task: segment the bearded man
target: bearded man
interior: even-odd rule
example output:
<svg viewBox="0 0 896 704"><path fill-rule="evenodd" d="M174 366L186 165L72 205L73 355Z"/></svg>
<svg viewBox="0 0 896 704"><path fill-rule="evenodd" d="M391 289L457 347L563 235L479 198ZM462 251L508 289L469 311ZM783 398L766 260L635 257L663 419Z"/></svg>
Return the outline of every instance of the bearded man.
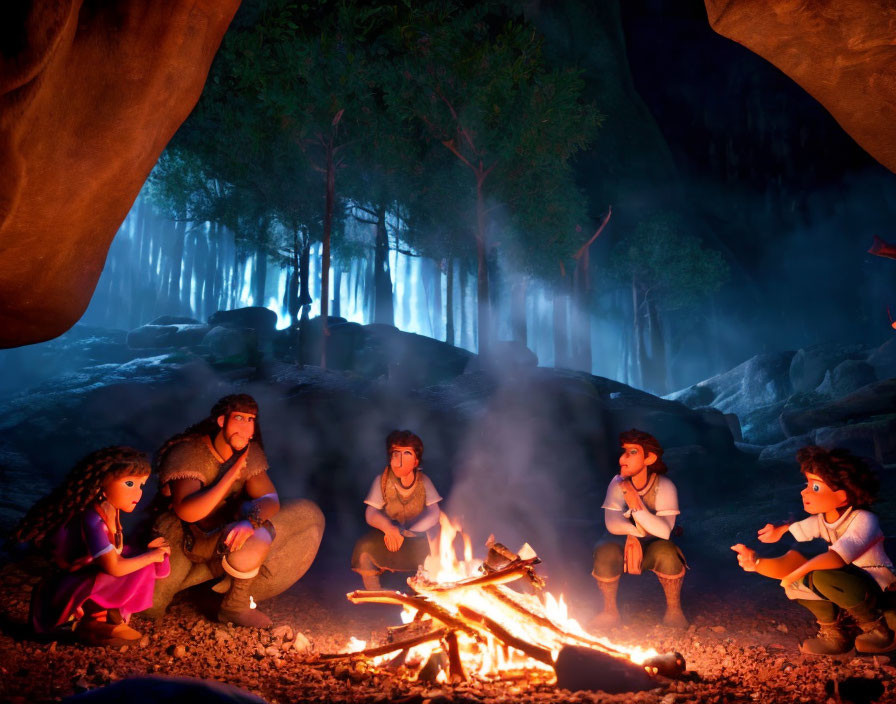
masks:
<svg viewBox="0 0 896 704"><path fill-rule="evenodd" d="M156 455L155 464L166 509L155 522L154 531L168 539L172 547L170 577L156 582L153 606L147 615L160 617L176 592L217 577L222 579L213 589L225 595L218 612L218 621L263 629L272 625L270 618L255 607L253 603L277 595L296 582L305 573L315 557L322 537L325 520L319 508L309 500L292 501L281 507L279 496L267 472L268 466L258 422L258 405L250 395L239 394L223 397L213 407L208 418L167 441Z"/></svg>

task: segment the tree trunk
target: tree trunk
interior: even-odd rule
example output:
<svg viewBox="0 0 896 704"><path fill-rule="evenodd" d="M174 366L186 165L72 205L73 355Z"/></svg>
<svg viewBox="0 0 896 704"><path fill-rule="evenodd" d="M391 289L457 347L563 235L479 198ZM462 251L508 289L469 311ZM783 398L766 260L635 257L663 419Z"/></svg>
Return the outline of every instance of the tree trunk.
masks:
<svg viewBox="0 0 896 704"><path fill-rule="evenodd" d="M300 290L298 303L301 308L301 320L307 320L308 318L310 305L313 300L309 292L310 280L310 252L311 246L310 237L307 237L302 245L299 261L299 286Z"/></svg>
<svg viewBox="0 0 896 704"><path fill-rule="evenodd" d="M434 339L440 339L441 335L442 306L441 289L441 268L438 262L433 260L426 260L431 274L430 281L432 293L432 301L430 318L431 330L431 334Z"/></svg>
<svg viewBox="0 0 896 704"><path fill-rule="evenodd" d="M573 320L572 343L573 367L591 373L593 364L591 338L591 324L588 276L589 257L586 249L585 254L578 260L574 271L573 286Z"/></svg>
<svg viewBox="0 0 896 704"><path fill-rule="evenodd" d="M180 292L181 305L186 314L192 315L192 303L191 299L192 291L192 284L193 262L195 250L195 230L191 227L190 230L184 233L184 242L183 269Z"/></svg>
<svg viewBox="0 0 896 704"><path fill-rule="evenodd" d="M650 391L658 395L665 395L668 391L667 364L664 335L660 318L655 303L648 298L647 303L647 313L650 336L650 368L649 381Z"/></svg>
<svg viewBox="0 0 896 704"><path fill-rule="evenodd" d="M477 179L477 227L476 238L477 260L477 293L478 333L478 353L482 355L487 354L491 338L491 325L489 299L489 288L487 254L485 207L482 180Z"/></svg>
<svg viewBox="0 0 896 704"><path fill-rule="evenodd" d="M517 342L527 345L527 335L526 294L528 286L528 277L522 276L514 282L511 288L511 325L512 339Z"/></svg>
<svg viewBox="0 0 896 704"><path fill-rule="evenodd" d="M298 324L299 308L299 281L300 275L299 271L300 247L298 232L294 231L291 258L292 269L287 288L287 307L290 318L290 324L293 328Z"/></svg>
<svg viewBox="0 0 896 704"><path fill-rule="evenodd" d="M445 309L446 331L446 342L451 345L455 345L454 305L454 263L452 258L448 257L446 263L446 296Z"/></svg>
<svg viewBox="0 0 896 704"><path fill-rule="evenodd" d="M333 138L332 133L327 143L326 188L326 197L321 264L321 294L320 298L321 312L321 368L326 369L327 363L326 356L327 348L329 303L329 284L330 248L335 192L335 166L333 160Z"/></svg>
<svg viewBox="0 0 896 704"><path fill-rule="evenodd" d="M390 325L394 325L394 308L392 284L389 261L389 247L388 232L386 226L386 207L380 204L377 208L377 215L374 260L374 322Z"/></svg>
<svg viewBox="0 0 896 704"><path fill-rule="evenodd" d="M568 328L567 323L568 296L555 290L553 297L553 330L554 352L554 368L569 368Z"/></svg>
<svg viewBox="0 0 896 704"><path fill-rule="evenodd" d="M633 329L633 384L641 388L644 384L644 372L646 365L646 356L643 342L642 317L640 308L641 302L637 283L633 275L632 285Z"/></svg>
<svg viewBox="0 0 896 704"><path fill-rule="evenodd" d="M341 288L343 272L340 266L336 266L334 269L334 280L332 306L332 315L335 317L341 317Z"/></svg>
<svg viewBox="0 0 896 704"><path fill-rule="evenodd" d="M255 267L253 274L253 304L256 306L266 306L266 301L265 296L267 272L267 254L262 246L256 246Z"/></svg>
<svg viewBox="0 0 896 704"><path fill-rule="evenodd" d="M206 227L203 227L197 234L197 245L194 260L196 271L196 318L204 319L208 316L206 298L208 294L207 285L207 280L210 273L210 262L208 261L209 245L209 235Z"/></svg>

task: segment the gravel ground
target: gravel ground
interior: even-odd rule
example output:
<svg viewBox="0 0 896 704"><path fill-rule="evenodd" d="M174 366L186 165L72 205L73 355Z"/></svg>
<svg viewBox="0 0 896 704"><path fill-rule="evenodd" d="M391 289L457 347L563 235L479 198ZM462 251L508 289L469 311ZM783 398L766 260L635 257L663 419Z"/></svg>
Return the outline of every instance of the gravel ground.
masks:
<svg viewBox="0 0 896 704"><path fill-rule="evenodd" d="M857 677L881 683L886 691L877 701L896 702L896 667L887 656L806 661L798 653L798 643L813 631L810 617L799 607L789 603L768 585L742 579L722 597L690 589L686 594L685 607L693 623L686 632L668 632L654 625L660 606L654 598L641 616L634 613L638 592L620 603L627 625L607 634L620 644L652 646L661 652L673 650L684 654L689 672L684 680L659 682L655 690L621 695L564 691L547 684L524 685L519 682L486 683L472 682L454 686L408 682L396 675L344 662L317 663L315 654L340 650L352 635L366 640L399 623L397 607L348 604L341 596L355 584L312 574L286 593L263 605L276 624L271 632L236 628L208 620L196 599L178 599L160 623L135 618L131 623L145 634L139 644L122 648L86 647L64 638L53 642L39 642L28 636L25 626L29 579L10 566L0 572L3 595L0 625L0 702L49 702L126 677L156 673L214 679L246 689L273 703L316 702L396 702L407 704L538 702L640 702L651 704L762 702L835 703L849 701L848 690ZM580 616L588 619L597 604L582 606Z"/></svg>

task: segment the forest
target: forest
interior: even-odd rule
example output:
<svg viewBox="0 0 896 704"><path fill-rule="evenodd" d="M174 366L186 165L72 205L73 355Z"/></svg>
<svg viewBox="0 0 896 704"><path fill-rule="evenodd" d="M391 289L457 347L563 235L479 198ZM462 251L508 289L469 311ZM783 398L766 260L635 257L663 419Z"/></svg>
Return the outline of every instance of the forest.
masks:
<svg viewBox="0 0 896 704"><path fill-rule="evenodd" d="M670 391L669 368L694 322L714 313L716 292L730 279L730 266L719 244L701 235L701 224L684 210L659 203L633 208L624 192L614 206L610 185L582 187L613 102L589 89L599 67L547 41L543 30L552 18L521 11L516 3L351 4L257 0L243 4L222 45L197 108L166 149L110 253L103 280L85 322L133 328L160 315L208 316L216 310L252 304L277 310L279 325L300 332L311 316L392 325L484 353L493 341L512 340L531 347L544 364L605 373L658 393ZM607 36L605 52L622 42L620 36ZM132 261L149 264L130 275Z"/></svg>

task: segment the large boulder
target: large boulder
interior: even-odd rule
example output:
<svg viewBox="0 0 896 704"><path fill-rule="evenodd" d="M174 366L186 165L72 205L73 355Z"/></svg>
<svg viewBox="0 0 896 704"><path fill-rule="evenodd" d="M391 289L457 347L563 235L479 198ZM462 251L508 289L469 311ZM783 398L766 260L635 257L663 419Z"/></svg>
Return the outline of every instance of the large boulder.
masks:
<svg viewBox="0 0 896 704"><path fill-rule="evenodd" d="M140 327L130 331L127 336L127 345L132 349L154 349L172 347L190 347L201 344L204 338L210 330L210 326L196 323L173 323L167 324L155 322Z"/></svg>
<svg viewBox="0 0 896 704"><path fill-rule="evenodd" d="M110 3L85 3L81 0L0 3L0 139L0 341L0 347L12 347L51 339L66 331L80 318L91 299L111 242L165 146L197 102L216 51L240 0L194 0L185 4L149 0L120 0Z"/></svg>
<svg viewBox="0 0 896 704"><path fill-rule="evenodd" d="M742 44L770 62L795 81L824 106L851 137L881 163L892 171L896 171L896 83L893 79L893 68L896 63L896 46L891 39L896 33L896 17L891 0L822 0L814 2L795 2L791 0L705 0L708 19L715 31Z"/></svg>
<svg viewBox="0 0 896 704"><path fill-rule="evenodd" d="M256 331L250 328L239 328L219 326L215 326L202 338L202 344L210 353L213 361L217 363L238 366L245 366L255 361L257 356L258 338Z"/></svg>
<svg viewBox="0 0 896 704"><path fill-rule="evenodd" d="M824 343L798 350L794 355L791 362L789 373L792 386L795 392L809 392L822 383L828 371L833 369L846 360L858 360L867 357L867 351L860 345L847 345L832 343Z"/></svg>
<svg viewBox="0 0 896 704"><path fill-rule="evenodd" d="M799 435L818 428L842 425L852 421L862 421L877 416L884 416L896 414L896 379L889 379L870 384L846 396L820 405L792 412L785 411L781 416L781 426L789 436Z"/></svg>
<svg viewBox="0 0 896 704"><path fill-rule="evenodd" d="M666 396L663 398L680 402L691 408L711 406L727 414L733 414L739 422L738 427L742 429L742 438L754 443L776 442L784 437L778 423L778 417L785 402L793 393L789 372L794 353L787 351L757 355L728 371ZM734 424L733 418L730 422L733 430Z"/></svg>
<svg viewBox="0 0 896 704"><path fill-rule="evenodd" d="M472 353L426 336L403 332L392 326L380 324L365 325L362 347L355 352L353 370L368 378L385 377L394 385L410 388L420 388L448 381L462 374L473 357Z"/></svg>
<svg viewBox="0 0 896 704"><path fill-rule="evenodd" d="M873 351L868 357L867 361L874 368L877 379L887 379L896 377L896 336L892 336L889 340Z"/></svg>
<svg viewBox="0 0 896 704"><path fill-rule="evenodd" d="M250 329L254 331L258 351L264 356L270 357L273 352L273 347L276 331L277 316L275 312L267 308L259 306L251 306L237 309L218 311L211 315L208 320L209 325L243 330Z"/></svg>
<svg viewBox="0 0 896 704"><path fill-rule="evenodd" d="M824 379L815 389L817 393L832 398L837 398L853 392L877 380L874 367L867 362L856 359L848 359L841 362L832 369L826 371Z"/></svg>

